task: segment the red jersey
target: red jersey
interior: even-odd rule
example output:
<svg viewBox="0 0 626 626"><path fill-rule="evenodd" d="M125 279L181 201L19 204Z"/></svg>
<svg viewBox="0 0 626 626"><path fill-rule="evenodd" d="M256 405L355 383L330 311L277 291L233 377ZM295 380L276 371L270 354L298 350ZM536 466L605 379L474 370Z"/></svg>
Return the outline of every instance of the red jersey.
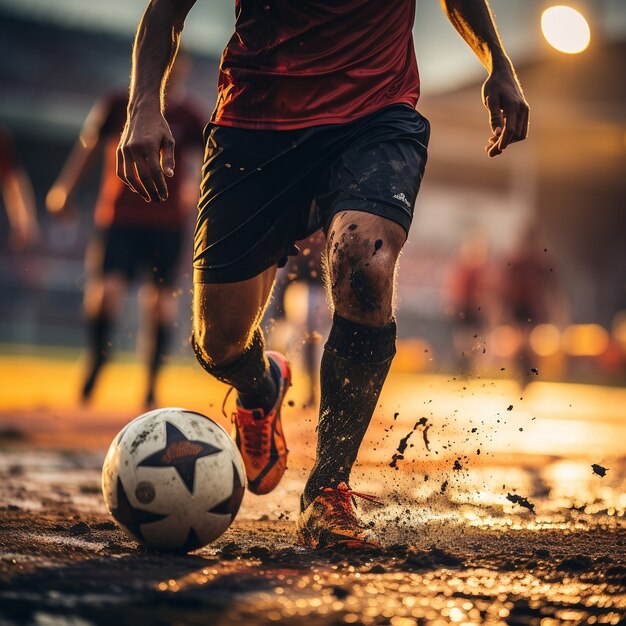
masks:
<svg viewBox="0 0 626 626"><path fill-rule="evenodd" d="M168 188L168 198L165 202L155 203L147 203L116 176L116 149L126 120L127 94L118 94L105 99L97 105L104 108L99 118L101 127L91 129L98 132L102 138L104 146L104 154L102 180L94 218L96 225L103 228L113 225L142 228L178 229L182 227L186 213L182 198L181 189L182 175L178 170L174 177L166 179ZM173 102L167 105L166 116L176 143L175 148L175 157L182 161L186 152L193 149L202 150L202 120L190 104Z"/></svg>
<svg viewBox="0 0 626 626"><path fill-rule="evenodd" d="M415 13L415 0L236 0L236 25L234 34L223 52L219 72L217 101L212 120L216 124L243 128L288 130L323 124L347 122L389 105L402 103L415 106L419 96L419 77L412 36L412 29Z"/></svg>
<svg viewBox="0 0 626 626"><path fill-rule="evenodd" d="M16 161L15 159L13 142L9 134L0 127L0 183L4 182L8 175L16 169Z"/></svg>

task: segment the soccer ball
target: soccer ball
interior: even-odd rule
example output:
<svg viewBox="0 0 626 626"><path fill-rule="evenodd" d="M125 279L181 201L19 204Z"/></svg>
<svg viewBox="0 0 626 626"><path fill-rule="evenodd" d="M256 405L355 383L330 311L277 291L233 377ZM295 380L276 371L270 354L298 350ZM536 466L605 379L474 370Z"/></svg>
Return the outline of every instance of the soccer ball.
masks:
<svg viewBox="0 0 626 626"><path fill-rule="evenodd" d="M129 423L114 439L107 453L103 468L102 485L105 502L114 519L131 537L148 547L162 550L191 551L212 542L225 532L237 514L245 489L245 471L239 451L224 429L209 418L199 413L179 408L164 408L147 412Z"/></svg>

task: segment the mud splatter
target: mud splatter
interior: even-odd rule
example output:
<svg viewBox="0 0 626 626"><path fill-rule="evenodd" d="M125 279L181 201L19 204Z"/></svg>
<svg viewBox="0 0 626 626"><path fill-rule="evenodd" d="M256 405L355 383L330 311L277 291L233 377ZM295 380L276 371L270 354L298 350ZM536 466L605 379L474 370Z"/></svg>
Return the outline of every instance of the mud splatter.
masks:
<svg viewBox="0 0 626 626"><path fill-rule="evenodd" d="M400 454L404 453L406 449L408 444L408 440L411 436L413 434L413 430L406 435L406 436L401 439L397 449Z"/></svg>
<svg viewBox="0 0 626 626"><path fill-rule="evenodd" d="M427 417L421 417L415 425L413 430L415 430L420 426L424 426L422 433L423 440L427 451L431 451L429 446L430 442L427 433L431 426L428 422Z"/></svg>
<svg viewBox="0 0 626 626"><path fill-rule="evenodd" d="M455 459L453 466L453 470L458 471L462 470L463 468L462 464L461 463L459 458Z"/></svg>
<svg viewBox="0 0 626 626"><path fill-rule="evenodd" d="M446 492L448 485L448 481L446 480L444 481L443 481L440 487L440 493L443 494Z"/></svg>
<svg viewBox="0 0 626 626"><path fill-rule="evenodd" d="M408 445L408 440L413 435L414 430L408 433L405 437L401 438L397 448L397 453L393 453L391 464L390 462L389 466L397 469L397 462L404 459L404 453Z"/></svg>
<svg viewBox="0 0 626 626"><path fill-rule="evenodd" d="M594 474L596 474L602 477L604 477L605 476L608 469L600 465L596 464L592 464L591 466Z"/></svg>
<svg viewBox="0 0 626 626"><path fill-rule="evenodd" d="M511 502L527 509L534 513L535 509L535 505L526 498L517 494L507 493L506 498Z"/></svg>
<svg viewBox="0 0 626 626"><path fill-rule="evenodd" d="M350 285L352 290L363 307L368 311L375 311L379 306L376 302L374 296L374 289L371 281L367 274L364 270L359 268L350 272Z"/></svg>
<svg viewBox="0 0 626 626"><path fill-rule="evenodd" d="M398 469L397 463L401 460L404 460L404 454L394 453L391 462L389 463L389 467L396 469Z"/></svg>
<svg viewBox="0 0 626 626"><path fill-rule="evenodd" d="M512 404L507 407L507 411L511 411L513 410L513 406Z"/></svg>
<svg viewBox="0 0 626 626"><path fill-rule="evenodd" d="M138 434L132 442L130 447L131 451L131 454L134 454L141 444L143 444L153 432L157 426L157 422L151 422L145 427L143 431ZM123 434L119 441L121 442Z"/></svg>

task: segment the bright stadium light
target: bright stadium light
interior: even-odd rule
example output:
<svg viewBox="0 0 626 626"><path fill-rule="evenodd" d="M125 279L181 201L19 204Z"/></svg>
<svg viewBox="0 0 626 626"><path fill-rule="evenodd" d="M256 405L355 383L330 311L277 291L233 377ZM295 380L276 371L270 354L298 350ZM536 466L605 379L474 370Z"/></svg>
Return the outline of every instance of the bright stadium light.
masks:
<svg viewBox="0 0 626 626"><path fill-rule="evenodd" d="M590 28L588 22L580 12L570 7L562 5L556 5L544 10L541 19L541 26L544 37L550 45L561 52L569 54L576 54L584 51L590 43Z"/></svg>

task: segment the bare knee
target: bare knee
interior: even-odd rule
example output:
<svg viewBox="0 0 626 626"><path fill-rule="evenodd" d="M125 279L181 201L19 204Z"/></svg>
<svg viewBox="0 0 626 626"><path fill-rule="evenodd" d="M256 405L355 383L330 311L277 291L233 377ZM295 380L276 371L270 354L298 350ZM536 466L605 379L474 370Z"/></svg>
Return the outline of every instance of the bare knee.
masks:
<svg viewBox="0 0 626 626"><path fill-rule="evenodd" d="M391 319L392 315L394 265L395 260L387 255L374 261L363 256L349 256L345 255L335 259L330 265L332 298L334 306L336 312L344 317L367 324L385 323Z"/></svg>
<svg viewBox="0 0 626 626"><path fill-rule="evenodd" d="M193 334L192 341L197 358L203 366L227 365L237 359L249 345L262 317L277 268L273 267L252 278L234 283L214 284L195 283L194 287L193 310Z"/></svg>
<svg viewBox="0 0 626 626"><path fill-rule="evenodd" d="M405 232L397 225L373 216L365 216L365 220L351 222L348 215L348 219L338 218L331 229L327 254L327 277L335 310L341 316L369 325L380 325L389 322L393 316L394 282L397 259L405 239Z"/></svg>
<svg viewBox="0 0 626 626"><path fill-rule="evenodd" d="M216 326L200 323L193 326L192 345L198 361L203 365L222 366L234 361L243 353L249 341L252 331L247 327L239 327L235 325L221 324Z"/></svg>

